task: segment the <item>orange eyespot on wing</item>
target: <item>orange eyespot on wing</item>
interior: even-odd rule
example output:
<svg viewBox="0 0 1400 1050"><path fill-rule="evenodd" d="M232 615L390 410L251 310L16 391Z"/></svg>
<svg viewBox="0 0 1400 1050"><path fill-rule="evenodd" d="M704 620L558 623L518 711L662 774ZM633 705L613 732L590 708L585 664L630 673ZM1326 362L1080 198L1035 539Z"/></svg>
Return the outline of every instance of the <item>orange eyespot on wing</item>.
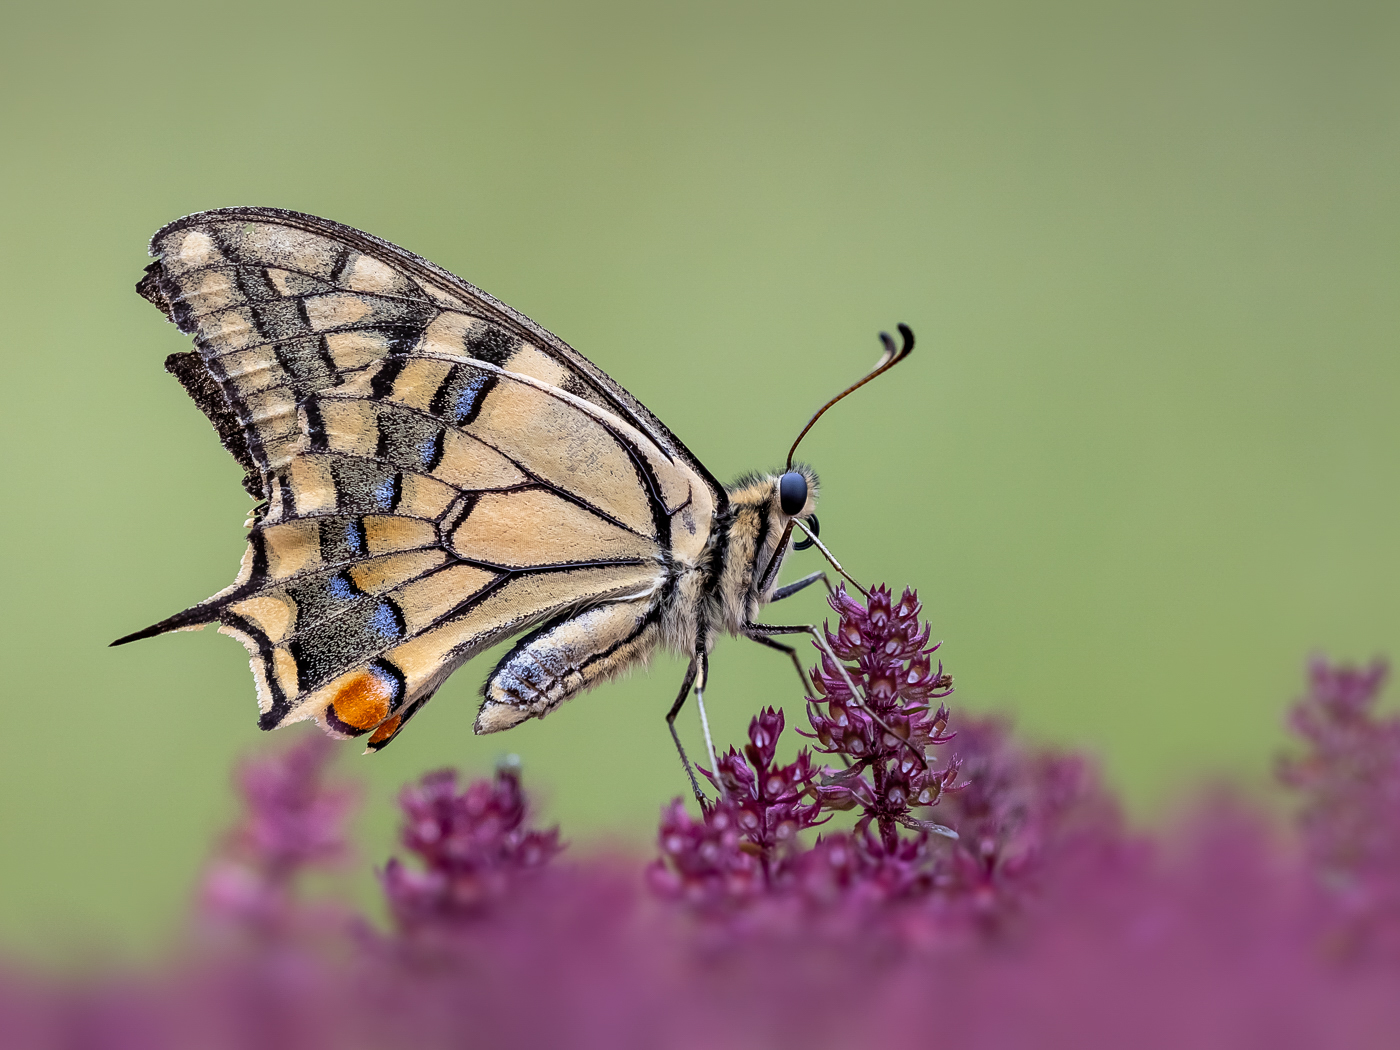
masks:
<svg viewBox="0 0 1400 1050"><path fill-rule="evenodd" d="M338 689L324 713L329 727L348 735L360 735L384 723L401 704L404 691L403 674L393 664L381 659L372 662L364 668L353 673Z"/></svg>

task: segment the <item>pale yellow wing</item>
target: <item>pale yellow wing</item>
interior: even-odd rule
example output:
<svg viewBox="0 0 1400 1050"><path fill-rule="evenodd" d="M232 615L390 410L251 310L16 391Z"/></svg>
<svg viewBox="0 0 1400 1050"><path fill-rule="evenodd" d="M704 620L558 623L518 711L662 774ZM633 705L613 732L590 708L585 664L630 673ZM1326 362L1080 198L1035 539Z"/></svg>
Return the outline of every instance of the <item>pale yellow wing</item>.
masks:
<svg viewBox="0 0 1400 1050"><path fill-rule="evenodd" d="M339 735L371 734L371 746L385 745L454 668L492 643L575 608L658 595L669 561L699 556L724 492L655 418L601 371L544 330L468 284L395 246L326 220L268 209L229 209L190 216L159 231L151 243L155 262L137 289L194 338L196 349L167 361L248 472L244 485L259 499L241 572L229 590L121 642L214 621L248 647L265 729L311 717Z"/></svg>

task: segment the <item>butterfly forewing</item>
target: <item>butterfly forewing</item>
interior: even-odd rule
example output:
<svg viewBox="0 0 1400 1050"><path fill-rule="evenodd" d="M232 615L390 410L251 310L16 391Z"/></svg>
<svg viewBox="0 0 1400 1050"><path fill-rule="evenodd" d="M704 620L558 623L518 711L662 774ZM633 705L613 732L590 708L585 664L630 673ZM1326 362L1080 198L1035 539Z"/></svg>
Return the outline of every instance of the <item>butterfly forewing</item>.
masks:
<svg viewBox="0 0 1400 1050"><path fill-rule="evenodd" d="M457 665L499 640L570 611L626 598L626 608L604 616L615 659L640 633L671 553L697 554L703 546L724 491L649 412L590 362L526 318L450 274L377 238L320 219L267 209L233 209L192 216L162 229L152 241L153 264L138 289L194 338L196 350L167 361L248 473L246 485L258 499L242 569L230 589L131 638L216 621L249 649L265 727L313 717L340 735L370 734L371 747L384 746Z"/></svg>

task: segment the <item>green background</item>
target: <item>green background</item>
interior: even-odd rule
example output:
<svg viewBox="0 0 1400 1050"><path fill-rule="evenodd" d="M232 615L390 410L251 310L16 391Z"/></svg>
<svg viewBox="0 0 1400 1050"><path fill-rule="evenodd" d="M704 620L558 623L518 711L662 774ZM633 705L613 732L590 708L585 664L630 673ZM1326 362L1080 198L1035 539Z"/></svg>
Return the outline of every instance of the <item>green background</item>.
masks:
<svg viewBox="0 0 1400 1050"><path fill-rule="evenodd" d="M1163 812L1218 772L1261 786L1309 652L1358 659L1395 649L1400 636L1397 160L1397 5L1238 2L1194 4L363 4L8 4L0 44L0 308L3 312L4 737L0 747L0 950L35 953L160 944L178 924L202 858L233 811L227 776L236 756L286 739L259 734L244 650L209 630L108 650L105 643L220 590L235 574L248 501L212 430L160 364L186 341L133 291L151 231L183 213L230 204L268 204L321 214L403 244L512 303L589 355L659 414L721 478L777 465L809 411L876 358L876 331L906 320L921 340L912 360L829 415L803 447L823 478L822 535L861 579L917 585L958 685L955 710L1010 709L1033 738L1092 749L1141 820ZM379 757L343 761L367 781L361 871L388 854L396 786L443 763L480 770L509 748L579 851L616 837L644 850L660 805L684 788L662 721L682 666L668 659L502 738L470 735L484 659L460 671L397 744ZM796 698L791 668L777 655L728 639L715 652L710 700L719 741L735 741L759 704ZM819 618L826 609L812 592L780 614ZM816 568L814 551L786 571Z"/></svg>

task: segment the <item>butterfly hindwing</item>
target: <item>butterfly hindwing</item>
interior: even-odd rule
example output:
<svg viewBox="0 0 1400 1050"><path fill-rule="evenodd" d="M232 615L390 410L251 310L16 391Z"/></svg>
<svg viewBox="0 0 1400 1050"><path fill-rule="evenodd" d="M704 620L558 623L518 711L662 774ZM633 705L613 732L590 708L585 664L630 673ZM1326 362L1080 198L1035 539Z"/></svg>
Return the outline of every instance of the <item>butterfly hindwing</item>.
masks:
<svg viewBox="0 0 1400 1050"><path fill-rule="evenodd" d="M639 609L602 617L608 631L635 647L629 622L647 617L672 552L692 554L702 547L724 492L660 423L605 374L550 334L470 285L390 244L325 220L267 209L229 209L188 217L155 234L152 265L137 289L194 338L195 349L167 361L248 473L245 485L256 498L247 553L235 584L213 598L125 640L215 621L249 648L265 728L312 717L339 735L369 734L372 748L386 745L457 665L493 643L544 622L564 623L579 610L622 601Z"/></svg>

